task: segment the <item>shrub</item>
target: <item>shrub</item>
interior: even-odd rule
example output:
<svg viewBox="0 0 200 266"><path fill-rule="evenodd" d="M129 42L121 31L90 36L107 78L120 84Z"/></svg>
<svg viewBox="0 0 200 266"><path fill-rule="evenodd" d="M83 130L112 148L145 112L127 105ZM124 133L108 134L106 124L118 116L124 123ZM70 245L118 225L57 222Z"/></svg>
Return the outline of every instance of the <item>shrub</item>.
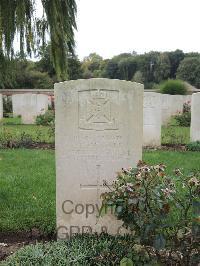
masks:
<svg viewBox="0 0 200 266"><path fill-rule="evenodd" d="M187 91L185 84L180 80L168 80L164 82L160 85L160 92L164 94L179 95L184 95L188 92Z"/></svg>
<svg viewBox="0 0 200 266"><path fill-rule="evenodd" d="M13 131L12 128L0 127L0 149L15 148L29 148L34 146L40 143L44 144L44 143L48 144L53 142L51 141L54 141L54 136L52 131L51 133L49 128L49 131L47 128L46 134L44 134L44 130L42 128L38 128L37 130L30 134L23 131L17 130L19 131Z"/></svg>
<svg viewBox="0 0 200 266"><path fill-rule="evenodd" d="M189 127L191 123L191 112L185 112L187 113L180 114L175 116L175 118L179 126L185 127Z"/></svg>
<svg viewBox="0 0 200 266"><path fill-rule="evenodd" d="M124 227L134 232L135 237L140 245L149 245L153 246L157 249L170 248L180 248L181 252L185 252L191 244L192 238L189 241L186 236L188 231L194 232L199 225L194 224L195 219L199 221L199 211L194 209L196 203L199 209L200 173L193 173L185 175L178 169L169 175L166 174L166 166L162 164L150 166L140 161L137 168L123 169L118 175L113 187L110 192L102 194L103 203L102 208L110 207L114 208L115 215L118 219L123 221Z"/></svg>
<svg viewBox="0 0 200 266"><path fill-rule="evenodd" d="M190 151L200 151L200 141L196 141L194 142L190 142L190 143L186 145L186 149Z"/></svg>
<svg viewBox="0 0 200 266"><path fill-rule="evenodd" d="M14 134L8 130L4 129L3 128L0 132L0 149L11 148L22 148L22 147L26 148L30 147L33 143L34 142L31 135L24 132L16 134Z"/></svg>
<svg viewBox="0 0 200 266"><path fill-rule="evenodd" d="M191 121L191 107L190 102L186 102L188 103L184 103L183 107L183 111L182 115L181 113L175 116L174 116L176 121L179 126L186 127L190 127Z"/></svg>
<svg viewBox="0 0 200 266"><path fill-rule="evenodd" d="M55 122L55 112L53 110L49 110L45 112L45 114L38 115L36 119L36 124L38 125L49 126L54 124Z"/></svg>
<svg viewBox="0 0 200 266"><path fill-rule="evenodd" d="M198 252L195 248L191 254L185 253L183 254L177 250L170 249L168 250L165 249L160 251L148 246L143 246L136 243L134 237L128 236L111 236L104 234L98 235L77 235L67 241L62 241L46 243L45 244L41 243L34 245L27 246L19 250L5 261L1 264L5 266L20 265L72 265L77 266L82 265L95 266L93 265L104 266L118 265L122 266L145 265L151 266L158 265L188 265L195 266L198 262Z"/></svg>

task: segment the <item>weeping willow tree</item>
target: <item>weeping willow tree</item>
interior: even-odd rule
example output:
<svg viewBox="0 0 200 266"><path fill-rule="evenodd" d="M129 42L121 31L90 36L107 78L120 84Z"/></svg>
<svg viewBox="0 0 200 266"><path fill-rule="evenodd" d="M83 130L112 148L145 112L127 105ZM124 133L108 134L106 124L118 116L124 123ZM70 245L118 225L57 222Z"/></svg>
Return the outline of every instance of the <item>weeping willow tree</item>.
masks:
<svg viewBox="0 0 200 266"><path fill-rule="evenodd" d="M55 70L57 75L57 80L62 80L67 79L67 54L69 53L73 54L75 45L74 38L74 31L76 28L76 15L77 9L75 0L40 0L43 8L43 17L38 18L36 9L39 0L0 0L0 50L6 58L12 59L15 53L14 44L15 37L17 36L20 44L20 55L24 57L26 55L30 56L37 51L38 47L46 44L46 37L49 33L51 44L51 53Z"/></svg>

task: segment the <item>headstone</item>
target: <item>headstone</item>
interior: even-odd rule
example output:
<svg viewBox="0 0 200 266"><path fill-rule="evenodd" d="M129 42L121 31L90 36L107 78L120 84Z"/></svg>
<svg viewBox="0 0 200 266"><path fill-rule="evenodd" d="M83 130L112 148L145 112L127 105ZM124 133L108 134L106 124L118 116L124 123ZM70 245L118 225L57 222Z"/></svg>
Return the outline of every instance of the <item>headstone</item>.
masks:
<svg viewBox="0 0 200 266"><path fill-rule="evenodd" d="M173 95L163 94L162 97L162 125L167 125L168 122L170 122L171 117L175 115L177 115L183 112L183 104L191 101L191 95Z"/></svg>
<svg viewBox="0 0 200 266"><path fill-rule="evenodd" d="M22 112L21 107L23 103L23 95L25 94L15 94L17 95L12 95L12 103L13 117L15 117L20 116Z"/></svg>
<svg viewBox="0 0 200 266"><path fill-rule="evenodd" d="M41 94L37 94L37 115L42 114L43 114L48 110L49 102L49 96L47 95Z"/></svg>
<svg viewBox="0 0 200 266"><path fill-rule="evenodd" d="M48 96L48 105L51 109L53 107L52 100L53 96Z"/></svg>
<svg viewBox="0 0 200 266"><path fill-rule="evenodd" d="M168 121L169 122L171 115L171 98L170 96L172 95L164 94L162 96L162 125L167 125Z"/></svg>
<svg viewBox="0 0 200 266"><path fill-rule="evenodd" d="M182 95L170 95L171 101L171 108L170 106L171 110L170 110L171 112L171 116L177 115L183 112L183 110L184 96Z"/></svg>
<svg viewBox="0 0 200 266"><path fill-rule="evenodd" d="M22 123L25 124L34 124L36 119L37 115L44 114L48 108L48 97L47 95L37 94L25 93L27 94L17 94L12 96L13 114L13 116L19 116L19 114L22 118Z"/></svg>
<svg viewBox="0 0 200 266"><path fill-rule="evenodd" d="M190 136L190 140L193 141L200 141L200 93L194 93L192 96L191 114L191 119Z"/></svg>
<svg viewBox="0 0 200 266"><path fill-rule="evenodd" d="M161 112L161 100L162 95L158 93L151 92L147 92L145 93L144 94L144 117L143 138L143 146L148 146L152 147L161 145Z"/></svg>
<svg viewBox="0 0 200 266"><path fill-rule="evenodd" d="M142 157L143 106L143 85L131 82L115 80L101 79L91 79L89 80L83 80L71 81L55 84L56 135L56 160L57 190L57 226L58 238L64 239L70 236L74 233L95 232L107 231L109 233L116 234L121 223L115 220L112 214L99 217L101 202L100 195L111 187L116 177L118 171L125 167L135 166Z"/></svg>
<svg viewBox="0 0 200 266"><path fill-rule="evenodd" d="M3 97L1 93L0 96L0 121L3 117Z"/></svg>

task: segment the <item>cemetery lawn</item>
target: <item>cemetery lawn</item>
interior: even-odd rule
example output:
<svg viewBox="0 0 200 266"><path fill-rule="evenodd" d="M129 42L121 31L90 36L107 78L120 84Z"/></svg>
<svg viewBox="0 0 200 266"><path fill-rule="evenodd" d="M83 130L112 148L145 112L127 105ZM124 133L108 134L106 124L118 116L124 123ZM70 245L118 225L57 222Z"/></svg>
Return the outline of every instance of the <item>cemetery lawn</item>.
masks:
<svg viewBox="0 0 200 266"><path fill-rule="evenodd" d="M51 127L46 126L36 125L25 125L21 124L21 119L20 117L17 117L13 118L3 118L3 119L0 123L0 135L2 132L6 132L6 135L13 136L11 137L13 141L19 137L19 136L26 135L26 137L31 138L32 142L52 143L54 142L54 136L52 136L52 132L50 128Z"/></svg>
<svg viewBox="0 0 200 266"><path fill-rule="evenodd" d="M49 151L37 150L27 150L0 150L0 227L0 232L10 231L15 232L15 231L28 230L32 228L37 228L46 233L53 232L55 227L55 170L54 151L48 150Z"/></svg>
<svg viewBox="0 0 200 266"><path fill-rule="evenodd" d="M53 143L54 141L54 137L52 136L50 128L48 126L30 125L24 125L20 124L16 125L9 123L10 124L3 125L0 130L4 130L13 136L13 139L18 135L26 134L30 136L31 136L32 140L36 142L49 143ZM190 128L188 127L170 126L168 127L162 127L162 144L188 144L190 140Z"/></svg>
<svg viewBox="0 0 200 266"><path fill-rule="evenodd" d="M21 124L21 119L20 117L16 117L14 118L3 118L2 122L0 122L0 135L2 131L7 132L9 132L6 134L12 135L13 140L18 137L17 136L21 135L26 134L31 137L31 138L33 142L50 143L54 143L54 136L52 135L52 131L49 126L29 125L25 125ZM163 126L162 129L162 141L161 141L163 145L168 144L188 144L190 140L190 128L188 127L181 127L177 125L173 119L172 120L168 125L169 126Z"/></svg>
<svg viewBox="0 0 200 266"><path fill-rule="evenodd" d="M183 127L171 125L167 126L164 126L162 127L161 140L162 145L170 144L174 145L179 144L188 144L190 141L190 127Z"/></svg>
<svg viewBox="0 0 200 266"><path fill-rule="evenodd" d="M29 230L36 228L40 230L42 234L53 234L55 229L56 220L56 216L55 212L56 208L55 198L56 194L55 181L55 158L53 150L37 150L18 149L14 150L0 150L0 232L13 232ZM185 173L195 169L200 171L200 152L183 152L161 151L146 151L143 156L143 160L150 164L164 163L170 171L177 167L185 169Z"/></svg>

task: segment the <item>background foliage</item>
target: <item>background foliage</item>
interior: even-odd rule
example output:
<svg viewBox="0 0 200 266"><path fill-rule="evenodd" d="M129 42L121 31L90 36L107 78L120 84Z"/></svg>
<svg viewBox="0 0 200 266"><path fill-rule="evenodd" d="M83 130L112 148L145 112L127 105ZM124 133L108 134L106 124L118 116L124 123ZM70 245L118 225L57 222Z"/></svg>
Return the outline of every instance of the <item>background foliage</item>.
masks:
<svg viewBox="0 0 200 266"><path fill-rule="evenodd" d="M67 54L65 59L67 63L65 67L67 72L67 79L72 80L83 78L83 79L94 78L104 78L128 80L142 83L145 85L145 89L157 89L158 85L163 84L163 81L170 79L172 80L177 78L181 80L189 82L192 85L200 89L200 54L196 53L184 54L180 49L172 52L151 52L143 54L137 54L136 52L119 54L110 59L104 59L99 55L95 53L92 53L80 61L77 56L70 53ZM30 60L26 60L17 55L11 61L1 54L0 69L0 88L5 88L48 89L52 89L55 82L60 81L56 74L56 69L53 62L52 49L51 44L47 45L42 47L38 51L38 61L34 62ZM180 85L180 81L170 81L172 85L177 84L175 89ZM169 93L176 94L174 93L182 94L185 92L178 91ZM5 69L9 69L9 71L5 71ZM174 91L174 85L172 90Z"/></svg>

